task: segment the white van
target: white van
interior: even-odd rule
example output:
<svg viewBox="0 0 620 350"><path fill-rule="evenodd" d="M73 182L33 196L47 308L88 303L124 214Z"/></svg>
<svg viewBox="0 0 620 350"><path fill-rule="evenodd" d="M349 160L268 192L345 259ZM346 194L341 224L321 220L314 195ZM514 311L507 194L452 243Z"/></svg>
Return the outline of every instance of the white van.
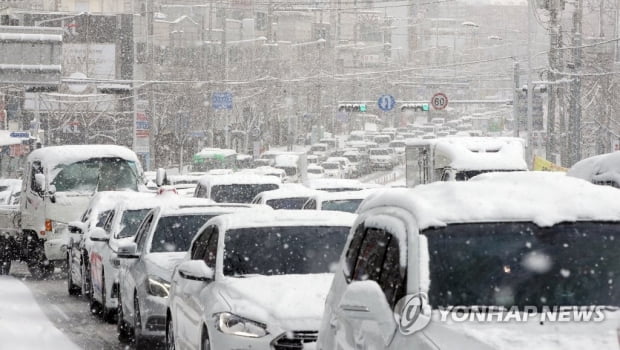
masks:
<svg viewBox="0 0 620 350"><path fill-rule="evenodd" d="M41 278L53 273L53 260L64 260L66 256L67 232L66 227L69 222L78 220L86 208L93 195L99 191L146 191L145 181L142 168L136 154L127 148L113 145L69 145L40 148L34 151L28 156L24 171L24 179L22 187L20 203L21 221L20 228L22 234L17 237L14 243L20 259L28 263L29 269L33 276Z"/></svg>
<svg viewBox="0 0 620 350"><path fill-rule="evenodd" d="M434 183L410 189L390 189L370 195L360 206L327 299L317 349L425 349L579 349L613 349L618 347L617 330L620 318L617 279L610 277L620 275L617 253L620 249L620 206L618 190L592 184L557 173L516 172L480 175L467 182Z"/></svg>
<svg viewBox="0 0 620 350"><path fill-rule="evenodd" d="M214 176L208 175L201 178L194 194L194 197L210 199L218 203L251 203L256 196L261 192L279 189L281 186L281 182L276 176L259 175L255 175L248 172L241 172L226 176Z"/></svg>

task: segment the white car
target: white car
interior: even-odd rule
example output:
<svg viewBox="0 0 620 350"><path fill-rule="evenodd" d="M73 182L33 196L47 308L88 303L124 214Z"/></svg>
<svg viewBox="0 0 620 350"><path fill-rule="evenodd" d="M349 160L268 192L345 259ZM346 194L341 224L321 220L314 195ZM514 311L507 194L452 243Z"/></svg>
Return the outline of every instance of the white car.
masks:
<svg viewBox="0 0 620 350"><path fill-rule="evenodd" d="M126 191L105 191L96 193L90 201L86 209L78 221L70 222L64 232L62 239L58 239L58 244L66 244L67 248L65 257L67 264L67 287L69 295L77 295L84 294L90 299L91 284L90 279L91 274L90 269L90 254L93 247L97 243L91 239L91 235L96 228L104 229L109 223L110 215L118 202L133 198L138 198L146 196L151 197L155 196L151 194ZM54 244L56 240L49 242Z"/></svg>
<svg viewBox="0 0 620 350"><path fill-rule="evenodd" d="M208 198L219 203L250 203L258 193L265 191L277 189L281 187L281 183L280 179L274 176L262 175L257 175L249 171L245 171L225 176L216 176L208 175L201 178L195 192L194 197L201 198Z"/></svg>
<svg viewBox="0 0 620 350"><path fill-rule="evenodd" d="M148 213L137 230L134 240L119 245L117 254L121 261L119 276L118 324L119 340L124 341L133 340L137 349L146 349L149 340L160 341L164 339L167 301L173 269L182 260L199 228L211 218L221 214L247 209L251 205L233 204L213 204L207 200L197 200L189 197L186 201L180 200L152 210Z"/></svg>
<svg viewBox="0 0 620 350"><path fill-rule="evenodd" d="M375 191L375 189L368 189L364 190L347 192L318 192L314 195L310 196L301 209L305 210L317 210L338 211L354 213L365 198Z"/></svg>
<svg viewBox="0 0 620 350"><path fill-rule="evenodd" d="M109 322L113 321L117 311L118 302L119 281L118 277L120 261L117 256L118 245L132 240L140 224L148 212L159 204L158 196L151 194L136 195L131 198L119 202L110 213L107 222L100 228L94 229L90 235L90 239L93 243L90 249L89 259L90 273L90 290L89 294L91 311L97 313Z"/></svg>
<svg viewBox="0 0 620 350"><path fill-rule="evenodd" d="M339 156L341 157L329 157L326 162L338 162L340 163L344 173L344 178L351 178L353 175L353 166L348 158L343 156ZM342 152L343 154L346 152Z"/></svg>
<svg viewBox="0 0 620 350"><path fill-rule="evenodd" d="M385 169L390 170L394 167L395 163L393 155L393 149L391 153L389 148L373 148L369 150L369 159L371 168L376 169Z"/></svg>
<svg viewBox="0 0 620 350"><path fill-rule="evenodd" d="M324 178L325 176L325 170L322 166L315 164L309 164L307 168L307 175L308 179Z"/></svg>
<svg viewBox="0 0 620 350"><path fill-rule="evenodd" d="M310 196L314 195L317 191L308 188L302 185L294 184L289 184L286 188L282 188L277 190L266 191L257 195L252 202L252 204L262 204L267 205L277 210L282 209L288 209L292 210L297 209L301 209Z"/></svg>
<svg viewBox="0 0 620 350"><path fill-rule="evenodd" d="M300 349L312 346L316 339L327 291L333 279L330 269L342 250L355 215L345 213L326 213L318 217L309 212L282 210L260 215L236 214L220 216L209 221L194 239L190 252L174 272L170 293L167 323L167 345L169 349Z"/></svg>
<svg viewBox="0 0 620 350"><path fill-rule="evenodd" d="M409 189L393 189L375 192L360 207L328 296L319 336L318 349L423 349L566 349L570 348L613 349L618 347L617 331L620 320L619 303L615 276L620 273L617 253L620 249L620 204L617 189L594 185L557 173L516 172L480 174L469 181L424 185ZM582 313L591 309L589 318Z"/></svg>
<svg viewBox="0 0 620 350"><path fill-rule="evenodd" d="M322 179L313 179L308 183L308 187L317 190L332 192L356 191L365 189L382 187L380 185L368 183L363 183L357 180L351 179L330 179L324 178Z"/></svg>
<svg viewBox="0 0 620 350"><path fill-rule="evenodd" d="M339 161L327 161L322 163L321 162L321 167L325 168L324 169L324 176L327 178L332 178L341 179L345 178L345 171L343 167Z"/></svg>
<svg viewBox="0 0 620 350"><path fill-rule="evenodd" d="M319 161L323 161L327 159L329 151L329 146L326 144L318 143L320 144L313 144L310 148L309 153L318 157Z"/></svg>

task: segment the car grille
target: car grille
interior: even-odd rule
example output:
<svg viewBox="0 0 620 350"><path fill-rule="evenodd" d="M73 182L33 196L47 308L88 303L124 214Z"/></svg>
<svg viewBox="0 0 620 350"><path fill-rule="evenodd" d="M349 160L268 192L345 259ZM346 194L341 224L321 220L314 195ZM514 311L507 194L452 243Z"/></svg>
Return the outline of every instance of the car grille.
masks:
<svg viewBox="0 0 620 350"><path fill-rule="evenodd" d="M304 347L303 343L312 343L317 341L318 331L293 331L282 334L274 340L273 345L273 350L302 350Z"/></svg>

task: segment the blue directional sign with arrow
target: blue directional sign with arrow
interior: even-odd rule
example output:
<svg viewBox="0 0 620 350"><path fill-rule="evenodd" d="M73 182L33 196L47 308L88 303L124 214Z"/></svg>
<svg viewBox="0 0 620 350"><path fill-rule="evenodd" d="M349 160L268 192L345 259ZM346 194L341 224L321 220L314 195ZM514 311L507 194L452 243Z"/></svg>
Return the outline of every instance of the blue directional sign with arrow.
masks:
<svg viewBox="0 0 620 350"><path fill-rule="evenodd" d="M392 110L395 106L396 105L396 101L394 97L390 95L385 94L387 95L382 95L378 100L377 104L380 109L385 112Z"/></svg>

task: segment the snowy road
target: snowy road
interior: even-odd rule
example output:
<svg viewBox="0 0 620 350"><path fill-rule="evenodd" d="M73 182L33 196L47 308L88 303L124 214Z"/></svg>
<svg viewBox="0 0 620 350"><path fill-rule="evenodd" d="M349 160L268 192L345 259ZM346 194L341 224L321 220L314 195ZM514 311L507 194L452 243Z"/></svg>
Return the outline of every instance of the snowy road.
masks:
<svg viewBox="0 0 620 350"><path fill-rule="evenodd" d="M72 297L68 295L65 277L64 273L55 273L51 279L42 281L31 279L26 266L14 262L11 271L11 275L21 280L28 288L49 321L81 349L105 350L112 349L127 349L131 348L118 342L115 325L106 323L89 312L87 301L82 297ZM47 344L41 344L40 348L55 349ZM2 298L3 291L0 291L0 298ZM37 333L31 335L37 338Z"/></svg>

